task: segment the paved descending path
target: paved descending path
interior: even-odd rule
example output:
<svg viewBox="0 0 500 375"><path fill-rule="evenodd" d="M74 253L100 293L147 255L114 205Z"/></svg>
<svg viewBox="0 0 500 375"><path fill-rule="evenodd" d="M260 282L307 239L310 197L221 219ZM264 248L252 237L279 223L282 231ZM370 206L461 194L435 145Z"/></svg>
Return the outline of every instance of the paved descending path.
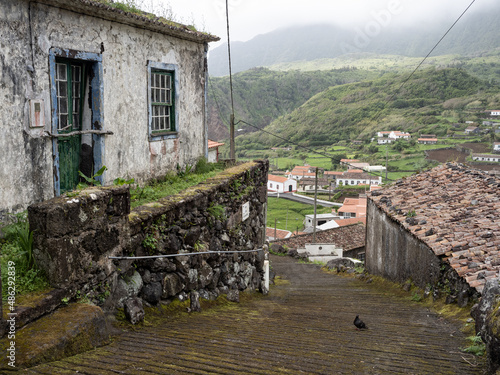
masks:
<svg viewBox="0 0 500 375"><path fill-rule="evenodd" d="M110 345L84 354L24 371L23 374L92 374L105 375L128 374L387 374L397 373L416 374L482 374L482 369L468 364L463 358L472 358L460 352L459 347L465 345L463 338L454 325L446 323L420 306L375 292L358 282L324 273L316 265L300 264L288 257L272 257L272 264L277 273L292 282L272 288L270 296L241 304L234 308L210 308L199 314L184 314L170 319L162 326L123 334ZM357 312L370 327L368 331L356 331L352 323Z"/></svg>

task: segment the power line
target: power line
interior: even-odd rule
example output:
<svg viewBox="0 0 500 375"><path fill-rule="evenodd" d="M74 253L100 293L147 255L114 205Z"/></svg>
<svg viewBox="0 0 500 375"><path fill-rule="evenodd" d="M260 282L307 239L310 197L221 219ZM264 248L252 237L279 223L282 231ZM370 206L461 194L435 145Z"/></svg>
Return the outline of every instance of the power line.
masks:
<svg viewBox="0 0 500 375"><path fill-rule="evenodd" d="M247 122L243 120L239 120L238 123L240 122L257 129L262 132L280 139L285 142L288 143L292 144L298 147L300 147L312 153L315 153L322 156L332 159L333 155L320 152L310 148L306 146L304 146L294 142L289 139L280 136L263 129L257 126ZM370 171L363 171L366 173L373 176L380 177L382 177ZM355 167L350 163L346 163L347 165L351 167ZM389 181L393 181L395 180L389 179L387 180Z"/></svg>
<svg viewBox="0 0 500 375"><path fill-rule="evenodd" d="M227 27L228 61L229 69L230 89L231 105L230 128L230 158L235 161L235 145L234 112L234 101L233 97L232 74L231 60L230 39L229 16L229 9L228 0L226 0L226 19Z"/></svg>
<svg viewBox="0 0 500 375"><path fill-rule="evenodd" d="M387 105L398 93L402 88L411 78L427 59L470 8L474 4L476 0L473 0L433 47L417 66L385 103L384 108L378 111L376 115L370 121L376 121ZM228 0L226 0L226 16L227 24L228 46L229 70L230 86L231 108L231 146L232 144L231 158L235 158L234 151L234 102L231 65L230 42L229 20L228 5ZM289 139L279 136L254 125L243 120L239 120L238 123L241 122L247 125L255 128L262 132L273 136L283 141L317 154L331 159L334 155L328 155L299 144L294 142ZM219 111L219 114L221 114L220 108L216 100ZM371 174L371 171L366 173ZM347 164L351 166L353 165Z"/></svg>
<svg viewBox="0 0 500 375"><path fill-rule="evenodd" d="M386 102L384 106L370 121L376 121L388 103L392 101L397 94L399 93L402 88L410 79L422 65L427 59L443 40L454 27L470 8L474 4L476 0L473 0L462 13L449 28L439 40L432 48L417 66L405 80L401 84L397 90L392 94Z"/></svg>
<svg viewBox="0 0 500 375"><path fill-rule="evenodd" d="M216 96L210 76L208 76L209 85L212 92L212 95L217 107L218 112L221 120L226 127L228 126L228 124L224 122L224 117L223 117L221 109Z"/></svg>

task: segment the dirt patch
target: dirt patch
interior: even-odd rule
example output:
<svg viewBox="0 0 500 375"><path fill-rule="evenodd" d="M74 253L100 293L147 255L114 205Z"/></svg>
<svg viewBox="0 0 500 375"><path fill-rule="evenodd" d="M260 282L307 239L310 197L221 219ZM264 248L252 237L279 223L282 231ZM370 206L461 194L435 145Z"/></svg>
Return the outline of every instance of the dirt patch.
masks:
<svg viewBox="0 0 500 375"><path fill-rule="evenodd" d="M465 163L468 154L464 152L456 150L455 147L451 149L443 149L431 150L427 151L427 155L426 159L435 160L441 163L450 162L454 162Z"/></svg>
<svg viewBox="0 0 500 375"><path fill-rule="evenodd" d="M427 155L426 159L435 160L441 163L450 162L456 162L464 164L472 168L478 169L486 171L496 171L500 172L500 165L480 163L475 163L467 162L465 158L469 155L464 151L460 151L454 148L444 149L431 150L427 151ZM480 143L466 143L460 147L471 149L473 153L489 153L490 151L488 145Z"/></svg>
<svg viewBox="0 0 500 375"><path fill-rule="evenodd" d="M467 148L472 150L473 153L490 153L491 151L491 147L489 144L483 143L465 143L461 145L463 148Z"/></svg>

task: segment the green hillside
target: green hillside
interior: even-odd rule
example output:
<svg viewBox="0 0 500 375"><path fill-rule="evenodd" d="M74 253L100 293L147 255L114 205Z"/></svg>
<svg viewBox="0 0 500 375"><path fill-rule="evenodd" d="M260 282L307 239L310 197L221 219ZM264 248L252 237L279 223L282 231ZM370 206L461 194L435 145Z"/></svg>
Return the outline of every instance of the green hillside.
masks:
<svg viewBox="0 0 500 375"><path fill-rule="evenodd" d="M236 120L243 120L259 127L267 126L273 120L294 110L316 94L334 86L371 79L377 77L379 72L372 72L355 68L347 68L343 67L326 71L312 71L308 72L294 71L273 71L263 68L258 68L235 74L233 78L233 86ZM230 103L229 78L224 76L219 78L210 78L208 101L209 111L209 137L213 139L221 139L210 132L215 130L217 126L223 126L221 119L227 124L230 114ZM256 130L240 124L238 128L250 131Z"/></svg>
<svg viewBox="0 0 500 375"><path fill-rule="evenodd" d="M450 126L450 119L471 119L478 108L500 108L500 90L497 85L493 85L469 74L465 70L454 68L438 69L434 67L416 72L400 89L404 81L408 79L409 73L401 74L386 74L374 80L347 84L332 87L314 96L305 103L288 114L281 116L269 125L265 130L305 146L331 145L339 141L360 138L369 139L376 130L402 130L410 132L423 132L445 136ZM280 140L261 132L241 136L237 138L237 149L262 149L282 144Z"/></svg>

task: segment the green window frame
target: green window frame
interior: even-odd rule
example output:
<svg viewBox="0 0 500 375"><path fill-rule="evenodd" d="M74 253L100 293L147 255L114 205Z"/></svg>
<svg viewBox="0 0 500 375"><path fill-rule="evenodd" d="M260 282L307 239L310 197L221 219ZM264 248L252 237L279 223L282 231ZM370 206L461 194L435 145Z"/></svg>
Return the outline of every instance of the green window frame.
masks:
<svg viewBox="0 0 500 375"><path fill-rule="evenodd" d="M148 61L148 85L149 119L149 137L150 141L155 141L165 139L177 138L179 129L178 120L178 114L176 110L176 106L178 99L178 92L179 88L178 79L178 70L177 65L173 64L161 63Z"/></svg>
<svg viewBox="0 0 500 375"><path fill-rule="evenodd" d="M174 76L172 72L158 71L154 70L151 74L151 92L152 118L151 129L153 134L174 131L176 131L175 122L174 91Z"/></svg>
<svg viewBox="0 0 500 375"><path fill-rule="evenodd" d="M85 65L62 59L56 59L55 70L55 80L56 88L57 108L58 124L57 128L58 132L77 130L81 130L82 114L82 102L84 94L84 89Z"/></svg>

